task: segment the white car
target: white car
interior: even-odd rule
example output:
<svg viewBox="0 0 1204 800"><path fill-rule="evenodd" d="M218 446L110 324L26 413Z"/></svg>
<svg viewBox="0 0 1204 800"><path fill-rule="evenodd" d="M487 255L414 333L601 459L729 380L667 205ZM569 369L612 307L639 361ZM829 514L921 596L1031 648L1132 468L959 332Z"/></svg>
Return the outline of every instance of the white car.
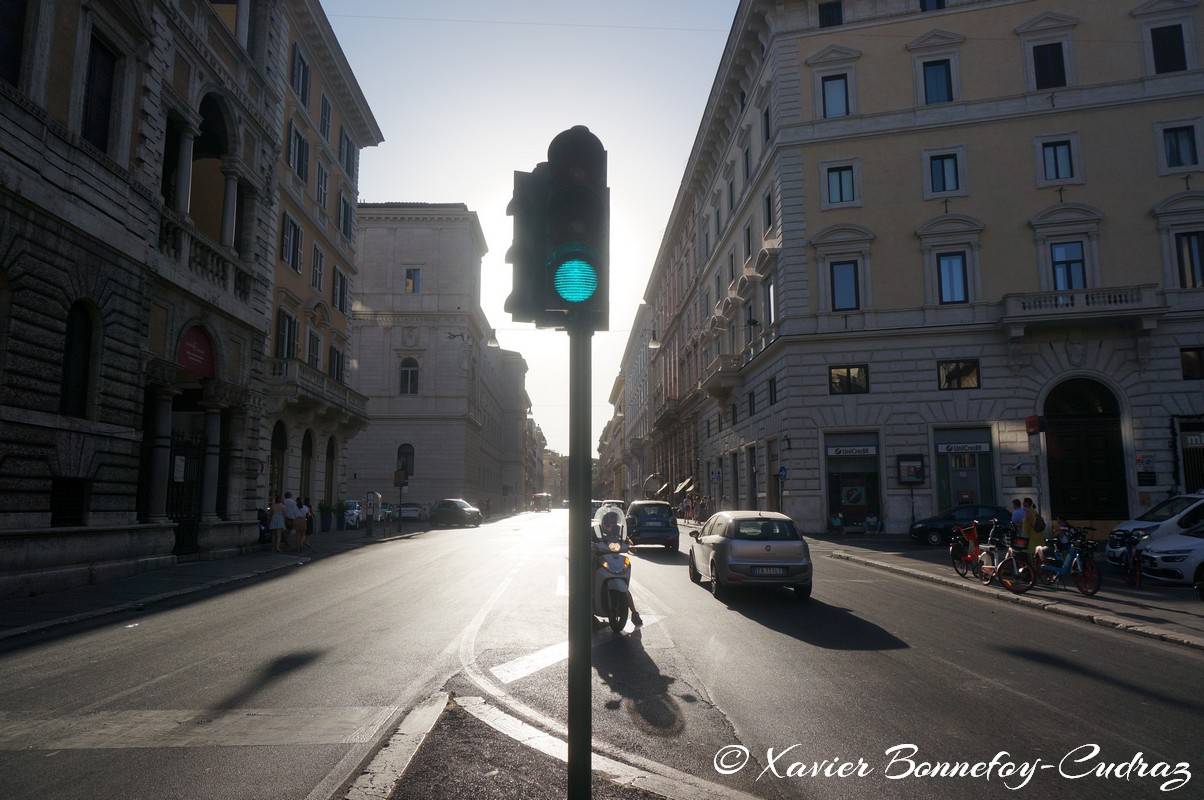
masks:
<svg viewBox="0 0 1204 800"><path fill-rule="evenodd" d="M1155 506L1141 516L1118 525L1111 533L1105 551L1107 561L1115 565L1124 565L1125 556L1124 535L1125 531L1143 534L1148 536L1138 548L1143 550L1148 548L1156 541L1164 537L1182 533L1204 522L1204 493L1177 495Z"/></svg>
<svg viewBox="0 0 1204 800"><path fill-rule="evenodd" d="M731 586L790 586L799 600L810 598L812 591L812 564L808 545L790 518L777 512L732 510L718 512L710 517L701 530L690 532L692 541L688 555L689 578L696 583L709 582L713 595L721 598Z"/></svg>
<svg viewBox="0 0 1204 800"><path fill-rule="evenodd" d="M1169 583L1182 584L1195 584L1204 582L1204 525L1199 525L1180 534L1168 536L1146 542L1140 551L1140 559L1142 576Z"/></svg>

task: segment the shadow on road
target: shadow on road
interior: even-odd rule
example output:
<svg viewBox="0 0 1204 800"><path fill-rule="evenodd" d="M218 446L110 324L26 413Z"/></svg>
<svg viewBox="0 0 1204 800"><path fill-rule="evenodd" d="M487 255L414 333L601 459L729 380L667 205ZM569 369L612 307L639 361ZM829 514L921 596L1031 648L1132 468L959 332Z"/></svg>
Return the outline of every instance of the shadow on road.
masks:
<svg viewBox="0 0 1204 800"><path fill-rule="evenodd" d="M906 649L911 646L879 626L860 618L848 609L828 604L813 598L804 602L796 599L792 590L785 588L745 588L740 590L731 589L725 601L728 608L763 626L817 647L834 650L871 651Z"/></svg>
<svg viewBox="0 0 1204 800"><path fill-rule="evenodd" d="M625 710L636 727L641 733L663 737L680 735L686 724L675 697L668 690L675 679L662 673L657 665L644 649L641 630L637 630L629 635L616 636L604 646L595 647L592 658L594 670L620 700L609 700L604 706L611 711ZM681 700L688 703L696 702L697 698L691 694L683 694Z"/></svg>

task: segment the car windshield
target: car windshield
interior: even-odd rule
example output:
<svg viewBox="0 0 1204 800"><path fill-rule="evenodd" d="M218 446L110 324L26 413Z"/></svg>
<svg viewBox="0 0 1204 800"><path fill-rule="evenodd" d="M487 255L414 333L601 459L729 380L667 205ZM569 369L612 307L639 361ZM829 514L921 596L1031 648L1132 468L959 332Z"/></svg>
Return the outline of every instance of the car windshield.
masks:
<svg viewBox="0 0 1204 800"><path fill-rule="evenodd" d="M641 505L633 508L633 515L667 518L671 517L671 508L666 504L657 504L653 505Z"/></svg>
<svg viewBox="0 0 1204 800"><path fill-rule="evenodd" d="M359 501L350 500L345 502L346 506L348 510L355 510L359 508Z"/></svg>
<svg viewBox="0 0 1204 800"><path fill-rule="evenodd" d="M1179 515L1194 504L1200 502L1201 498L1188 496L1179 496L1168 499L1135 519L1147 522L1160 522Z"/></svg>
<svg viewBox="0 0 1204 800"><path fill-rule="evenodd" d="M793 524L788 522L769 520L744 520L736 522L735 538L745 540L777 541L790 540L796 540L798 536Z"/></svg>

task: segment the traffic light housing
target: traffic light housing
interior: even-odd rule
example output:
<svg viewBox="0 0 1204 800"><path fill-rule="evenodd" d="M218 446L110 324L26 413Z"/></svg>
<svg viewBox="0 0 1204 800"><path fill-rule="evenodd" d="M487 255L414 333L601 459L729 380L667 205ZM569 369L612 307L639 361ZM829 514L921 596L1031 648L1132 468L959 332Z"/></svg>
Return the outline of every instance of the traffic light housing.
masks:
<svg viewBox="0 0 1204 800"><path fill-rule="evenodd" d="M572 323L595 331L608 329L609 193L606 184L606 153L599 139L582 125L560 133L548 147L548 161L540 163L531 173L514 172L514 193L506 213L514 217L514 239L505 259L513 265L513 287L504 307L516 322L533 322L539 327L565 327Z"/></svg>
<svg viewBox="0 0 1204 800"><path fill-rule="evenodd" d="M609 190L606 184L607 154L599 139L584 126L576 126L555 136L548 149L548 164L552 189L547 208L548 243L546 284L547 308L560 310L595 331L608 329Z"/></svg>

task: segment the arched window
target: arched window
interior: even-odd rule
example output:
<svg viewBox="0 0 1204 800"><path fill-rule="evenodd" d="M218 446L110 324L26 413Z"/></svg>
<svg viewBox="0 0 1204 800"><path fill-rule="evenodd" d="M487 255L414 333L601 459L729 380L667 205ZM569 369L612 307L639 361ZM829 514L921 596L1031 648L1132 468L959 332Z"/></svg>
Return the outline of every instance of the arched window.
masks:
<svg viewBox="0 0 1204 800"><path fill-rule="evenodd" d="M417 360L413 358L406 358L402 360L400 367L400 395L417 395L419 384L419 366Z"/></svg>
<svg viewBox="0 0 1204 800"><path fill-rule="evenodd" d="M64 339L60 401L60 413L65 416L80 417L87 416L91 391L95 372L93 319L85 304L81 301L73 304L68 314Z"/></svg>
<svg viewBox="0 0 1204 800"><path fill-rule="evenodd" d="M395 470L404 470L407 479L414 475L415 461L415 454L414 447L410 444L403 444L398 447Z"/></svg>

